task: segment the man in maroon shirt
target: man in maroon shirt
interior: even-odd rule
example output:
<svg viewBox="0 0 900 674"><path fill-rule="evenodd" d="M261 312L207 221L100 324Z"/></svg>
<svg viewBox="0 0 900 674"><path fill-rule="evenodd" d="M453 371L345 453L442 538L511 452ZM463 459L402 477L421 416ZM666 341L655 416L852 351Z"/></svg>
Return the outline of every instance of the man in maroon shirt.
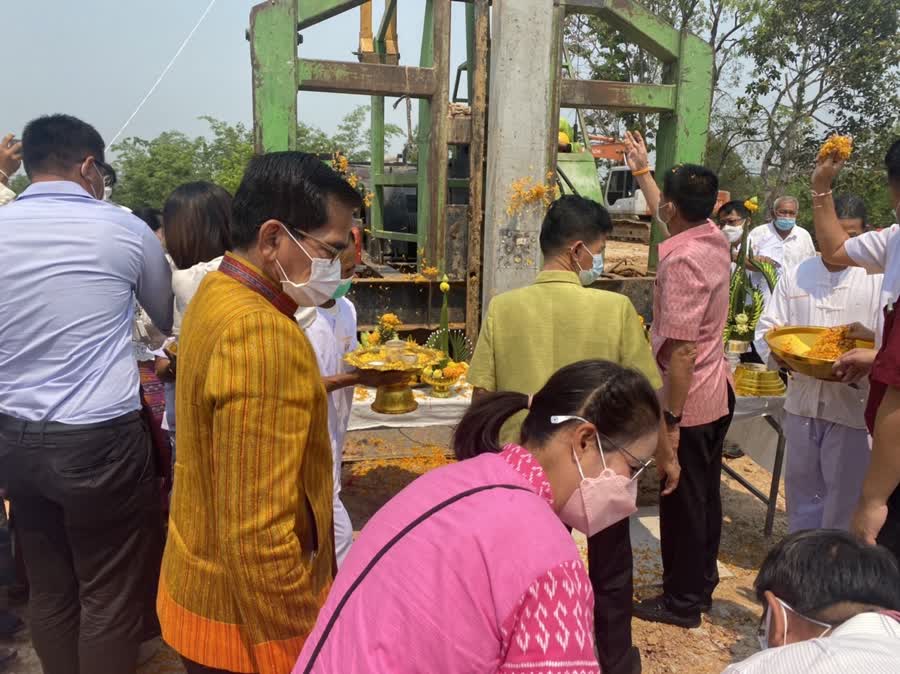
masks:
<svg viewBox="0 0 900 674"><path fill-rule="evenodd" d="M838 360L836 371L870 371L871 387L866 413L867 426L873 437L871 462L863 485L861 498L851 527L853 532L872 544L876 542L890 549L900 562L900 449L897 442L900 437L900 327L895 321L900 293L900 229L899 225L849 238L838 222L832 195L832 185L844 162L834 155L819 160L812 178L814 224L823 258L827 263L862 267L871 273L884 273L881 302L884 318L882 334L876 336L878 351L873 363L864 350L854 350ZM900 139L896 139L885 156L888 182L888 193L900 221Z"/></svg>
<svg viewBox="0 0 900 674"><path fill-rule="evenodd" d="M660 245L651 334L654 352L664 379L664 411L672 447L676 447L682 470L679 490L660 499L661 548L664 568L663 595L635 604L633 614L641 619L687 627L699 627L702 612L709 610L718 581L717 560L722 523L720 477L724 441L734 411L734 396L721 338L727 318L731 259L728 242L710 218L717 199L719 178L710 170L696 165L680 165L665 173L662 195L646 169L646 150L639 135L629 133L626 146L628 161L648 202L671 236Z"/></svg>

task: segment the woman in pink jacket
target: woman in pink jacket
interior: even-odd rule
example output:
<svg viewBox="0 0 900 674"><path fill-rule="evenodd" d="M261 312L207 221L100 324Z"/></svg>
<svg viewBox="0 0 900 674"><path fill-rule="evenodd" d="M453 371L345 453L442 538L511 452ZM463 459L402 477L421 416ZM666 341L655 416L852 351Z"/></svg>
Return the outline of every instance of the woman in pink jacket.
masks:
<svg viewBox="0 0 900 674"><path fill-rule="evenodd" d="M574 674L599 672L593 645L593 595L587 572L566 524L591 535L635 512L637 476L649 463L657 445L660 409L655 392L643 375L609 362L594 360L573 364L558 371L532 399L517 393L489 393L471 407L457 429L452 445L459 462L423 475L387 503L370 521L343 564L327 601L295 667L294 673L459 673ZM527 408L520 445L498 446L498 433L506 419Z"/></svg>

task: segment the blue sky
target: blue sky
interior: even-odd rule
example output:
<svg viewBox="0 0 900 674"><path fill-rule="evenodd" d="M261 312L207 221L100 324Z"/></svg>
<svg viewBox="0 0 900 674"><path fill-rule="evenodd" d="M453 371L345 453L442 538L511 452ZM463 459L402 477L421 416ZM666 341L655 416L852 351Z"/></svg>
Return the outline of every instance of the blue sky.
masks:
<svg viewBox="0 0 900 674"><path fill-rule="evenodd" d="M210 0L28 0L3 3L4 93L0 100L0 135L8 131L20 135L26 121L43 114L65 112L89 121L109 141L135 109L204 10ZM219 0L163 82L123 135L151 138L163 131L177 129L192 135L206 133L206 124L196 118L204 114L231 122L252 123L251 77L249 43L244 39L253 0ZM300 54L313 58L356 61L352 53L358 46L359 9L353 9L304 32ZM327 130L333 130L342 116L369 98L304 92L299 99L299 119ZM398 33L402 63L417 65L421 40L423 7L421 0L399 0ZM452 71L465 60L464 4L453 2ZM405 128L405 106L401 104L396 112L389 110L389 120ZM375 0L376 29L383 7L383 0Z"/></svg>

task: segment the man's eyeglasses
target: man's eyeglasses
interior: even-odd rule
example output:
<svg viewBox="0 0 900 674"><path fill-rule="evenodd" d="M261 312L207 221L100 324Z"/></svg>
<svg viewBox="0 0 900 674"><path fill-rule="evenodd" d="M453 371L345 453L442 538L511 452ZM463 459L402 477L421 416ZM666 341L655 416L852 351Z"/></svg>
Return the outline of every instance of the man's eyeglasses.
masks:
<svg viewBox="0 0 900 674"><path fill-rule="evenodd" d="M295 228L286 223L285 224L289 229L302 239L311 241L317 245L326 253L329 260L331 262L337 261L344 252L344 248L340 249L320 239L301 230Z"/></svg>
<svg viewBox="0 0 900 674"><path fill-rule="evenodd" d="M627 461L632 473L631 480L635 480L639 475L653 463L654 459L643 460L635 456L624 448L614 443L606 436L595 430L599 440L614 451L618 451L639 465L637 466ZM592 423L581 417L575 416L562 416L556 415L551 417L551 423L556 425L571 421L579 421L585 423ZM603 452L602 445L599 450Z"/></svg>

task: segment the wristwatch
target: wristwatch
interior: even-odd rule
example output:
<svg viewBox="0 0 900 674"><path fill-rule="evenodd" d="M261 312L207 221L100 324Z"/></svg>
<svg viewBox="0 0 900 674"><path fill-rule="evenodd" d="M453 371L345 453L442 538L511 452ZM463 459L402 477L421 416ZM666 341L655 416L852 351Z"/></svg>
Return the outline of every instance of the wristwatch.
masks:
<svg viewBox="0 0 900 674"><path fill-rule="evenodd" d="M670 411L666 409L663 413L666 424L670 429L677 426L681 423L682 419L682 415L676 415Z"/></svg>

